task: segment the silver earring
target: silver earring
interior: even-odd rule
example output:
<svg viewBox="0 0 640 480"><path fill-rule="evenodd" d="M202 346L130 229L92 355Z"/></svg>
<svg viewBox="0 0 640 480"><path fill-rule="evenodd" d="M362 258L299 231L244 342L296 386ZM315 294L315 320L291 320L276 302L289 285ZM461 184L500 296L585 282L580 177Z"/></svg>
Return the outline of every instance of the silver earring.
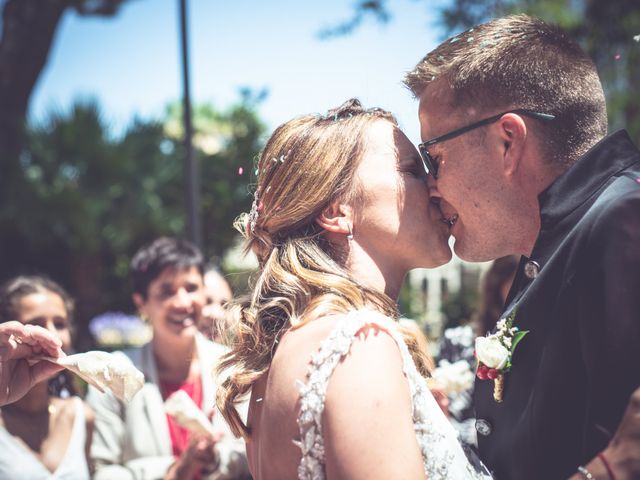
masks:
<svg viewBox="0 0 640 480"><path fill-rule="evenodd" d="M351 224L348 224L349 235L348 233L347 238L347 239L350 243L353 239L353 234Z"/></svg>

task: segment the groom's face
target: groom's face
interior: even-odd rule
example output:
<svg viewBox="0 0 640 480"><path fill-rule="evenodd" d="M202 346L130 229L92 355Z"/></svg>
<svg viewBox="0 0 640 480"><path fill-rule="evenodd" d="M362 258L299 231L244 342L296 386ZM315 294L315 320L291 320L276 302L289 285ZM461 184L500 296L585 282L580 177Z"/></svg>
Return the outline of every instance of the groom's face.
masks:
<svg viewBox="0 0 640 480"><path fill-rule="evenodd" d="M430 176L429 183L432 197L439 201L443 221L450 223L450 234L456 238L454 249L459 258L469 261L487 261L504 255L507 245L509 232L503 191L501 143L491 131L493 126L489 125L428 147L429 153L438 166L437 179ZM431 139L472 123L493 112L451 108L448 96L448 86L441 87L437 81L426 89L420 99L419 115L422 141Z"/></svg>

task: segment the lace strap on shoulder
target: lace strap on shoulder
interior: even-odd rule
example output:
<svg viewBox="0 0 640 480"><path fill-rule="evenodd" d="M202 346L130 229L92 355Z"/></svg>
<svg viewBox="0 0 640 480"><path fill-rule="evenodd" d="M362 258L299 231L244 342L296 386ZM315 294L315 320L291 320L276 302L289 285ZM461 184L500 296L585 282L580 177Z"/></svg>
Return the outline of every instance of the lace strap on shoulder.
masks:
<svg viewBox="0 0 640 480"><path fill-rule="evenodd" d="M436 480L454 478L487 480L491 478L488 473L476 470L468 461L458 442L455 431L440 409L414 364L408 348L394 321L377 312L363 310L351 312L339 322L331 333L320 345L318 352L312 356L308 372L307 383L297 382L300 393L300 412L297 420L299 428L301 442L295 442L301 449L302 455L298 470L298 478L306 480L325 480L325 453L322 429L322 417L329 378L343 356L348 353L359 331L367 325L376 324L396 341L403 361L403 372L408 381L412 400L412 416L417 440L422 454L424 467L428 478Z"/></svg>
<svg viewBox="0 0 640 480"><path fill-rule="evenodd" d="M395 323L380 313L366 310L350 312L343 320L339 321L328 337L321 342L318 352L312 355L307 374L307 383L296 381L300 396L300 410L297 421L300 433L300 442L293 442L302 449L302 456L298 471L299 479L324 479L324 444L322 432L322 416L324 408L327 388L330 377L340 361L349 351L358 331L368 324L375 324L381 326L398 344L403 360L403 370L409 381L412 392L415 388L413 380L417 372L404 341L395 328Z"/></svg>

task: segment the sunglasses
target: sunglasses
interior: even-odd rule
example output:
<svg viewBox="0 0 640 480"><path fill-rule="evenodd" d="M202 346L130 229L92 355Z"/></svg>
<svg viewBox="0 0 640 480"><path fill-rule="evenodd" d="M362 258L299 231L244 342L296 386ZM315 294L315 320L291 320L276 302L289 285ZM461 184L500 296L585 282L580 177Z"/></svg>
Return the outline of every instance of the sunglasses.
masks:
<svg viewBox="0 0 640 480"><path fill-rule="evenodd" d="M555 115L537 112L525 109L513 109L490 117L460 128L418 144L418 148L420 152L423 161L423 165L427 174L431 174L435 178L437 178L438 164L428 152L428 147L441 142L454 138L479 127L493 123L497 121L504 115L508 113L514 113L528 116L545 121L550 121L555 119Z"/></svg>

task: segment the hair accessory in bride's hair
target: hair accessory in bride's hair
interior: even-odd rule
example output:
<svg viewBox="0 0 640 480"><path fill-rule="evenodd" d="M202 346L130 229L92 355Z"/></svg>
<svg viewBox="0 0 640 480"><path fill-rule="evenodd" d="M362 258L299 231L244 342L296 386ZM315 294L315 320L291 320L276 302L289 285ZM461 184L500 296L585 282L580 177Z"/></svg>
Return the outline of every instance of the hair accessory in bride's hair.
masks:
<svg viewBox="0 0 640 480"><path fill-rule="evenodd" d="M322 115L317 115L318 120L329 120L333 122L339 122L348 118L352 118L354 114L352 111L344 110L346 111L339 111L330 110L326 114Z"/></svg>
<svg viewBox="0 0 640 480"><path fill-rule="evenodd" d="M256 224L259 214L259 213L262 208L262 204L259 200L259 186L254 193L254 199L252 203L251 209L248 216L248 222L250 231L252 234L255 230Z"/></svg>
<svg viewBox="0 0 640 480"><path fill-rule="evenodd" d="M263 211L264 207L263 201L259 199L260 191L260 187L257 187L254 193L254 199L252 203L251 209L248 215L248 226L252 234L255 230L256 224L260 213ZM272 188L269 185L265 191L266 194Z"/></svg>

